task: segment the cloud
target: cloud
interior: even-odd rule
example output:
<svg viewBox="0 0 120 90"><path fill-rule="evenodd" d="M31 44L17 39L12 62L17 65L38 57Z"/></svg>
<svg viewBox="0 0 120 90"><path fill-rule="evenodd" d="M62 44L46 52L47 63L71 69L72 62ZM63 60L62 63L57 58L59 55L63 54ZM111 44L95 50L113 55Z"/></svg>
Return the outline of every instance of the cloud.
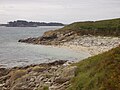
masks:
<svg viewBox="0 0 120 90"><path fill-rule="evenodd" d="M24 19L28 20L39 21L56 21L66 23L70 23L75 21L88 20L95 20L108 18L112 18L119 17L120 13L120 0L0 0L0 23L6 22L10 20Z"/></svg>

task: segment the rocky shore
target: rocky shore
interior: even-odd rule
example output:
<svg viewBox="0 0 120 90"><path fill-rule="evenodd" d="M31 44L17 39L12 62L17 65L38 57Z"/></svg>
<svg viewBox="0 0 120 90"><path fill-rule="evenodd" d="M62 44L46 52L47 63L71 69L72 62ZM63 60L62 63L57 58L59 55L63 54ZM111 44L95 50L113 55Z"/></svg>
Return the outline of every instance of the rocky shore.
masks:
<svg viewBox="0 0 120 90"><path fill-rule="evenodd" d="M77 68L76 66L72 66L66 61L59 60L61 61L57 61L50 63L45 63L37 65L32 65L24 67L17 67L10 69L0 68L0 90L66 90L66 88L68 88L70 84L70 80L75 76L75 72Z"/></svg>
<svg viewBox="0 0 120 90"><path fill-rule="evenodd" d="M84 35L85 36L80 36L76 38L78 39L74 39L68 42L66 42L60 45L59 47L65 48L69 48L73 50L78 51L78 52L81 51L87 52L92 55L96 55L103 52L107 51L120 45L120 38L118 37L108 37L98 36Z"/></svg>
<svg viewBox="0 0 120 90"><path fill-rule="evenodd" d="M46 64L32 65L25 67L18 67L10 69L1 68L0 73L0 89L3 90L66 90L71 87L72 89L69 90L95 90L99 89L110 90L119 90L119 73L120 67L119 63L120 57L119 53L120 43L120 37L115 37L115 36L119 36L119 29L117 28L113 29L111 33L111 29L106 24L102 23L107 21L102 21L100 22L88 22L78 23L72 24L62 29L57 30L53 31L48 31L43 34L43 36L37 38L33 38L21 39L18 41L21 42L35 44L47 45L60 47L65 48L69 48L73 50L80 51L88 52L92 55L97 55L76 63L74 65L65 61L57 61L50 63ZM113 25L115 24L111 25L111 22L107 22L109 26L115 26ZM111 34L115 34L113 35L114 37L113 38ZM114 31L113 30L116 30L116 32ZM94 25L92 24L95 23ZM98 54L101 53L103 54Z"/></svg>
<svg viewBox="0 0 120 90"><path fill-rule="evenodd" d="M76 32L69 30L64 31L60 30L56 30L54 31L48 31L43 34L43 36L36 38L20 39L19 42L30 43L34 44L49 45L65 48L69 48L73 50L79 51L83 51L88 53L92 55L96 55L103 52L107 51L113 48L118 46L120 43L120 39L119 37L115 37L101 36L85 35L80 35Z"/></svg>
<svg viewBox="0 0 120 90"><path fill-rule="evenodd" d="M55 30L53 31L48 31L43 34L43 36L36 38L29 38L25 39L21 39L17 42L31 43L34 44L49 45L60 45L62 43L70 41L75 38L77 38L77 36L78 36L76 32L68 30L69 31L59 31Z"/></svg>

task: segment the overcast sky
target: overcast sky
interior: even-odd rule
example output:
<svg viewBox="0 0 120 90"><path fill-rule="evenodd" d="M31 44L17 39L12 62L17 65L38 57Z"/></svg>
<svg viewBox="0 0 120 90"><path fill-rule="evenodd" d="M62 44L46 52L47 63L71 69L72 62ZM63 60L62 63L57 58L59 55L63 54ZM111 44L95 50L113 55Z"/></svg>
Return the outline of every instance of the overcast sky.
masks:
<svg viewBox="0 0 120 90"><path fill-rule="evenodd" d="M71 23L77 21L99 20L103 19L116 18L120 17L120 0L0 0L0 23L5 23L9 21L18 20L18 19L20 20L37 21L54 22Z"/></svg>

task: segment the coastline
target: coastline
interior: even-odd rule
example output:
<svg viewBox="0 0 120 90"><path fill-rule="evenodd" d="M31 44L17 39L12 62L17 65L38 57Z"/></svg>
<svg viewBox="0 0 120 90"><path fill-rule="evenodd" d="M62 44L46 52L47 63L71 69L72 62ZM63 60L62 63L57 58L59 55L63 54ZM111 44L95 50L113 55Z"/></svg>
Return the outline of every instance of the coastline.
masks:
<svg viewBox="0 0 120 90"><path fill-rule="evenodd" d="M47 90L60 90L64 90L69 87L70 83L70 80L75 76L75 72L77 68L76 66L72 66L71 63L66 62L68 61L65 61L59 60L61 61L56 61L49 63L44 63L35 65L31 65L23 67L16 67L9 69L4 68L0 68L0 90L46 90L45 88L47 88Z"/></svg>
<svg viewBox="0 0 120 90"><path fill-rule="evenodd" d="M18 40L18 42L34 44L39 45L53 46L61 48L66 48L71 49L78 52L81 51L89 53L92 57L93 56L98 54L109 50L116 47L120 44L120 37L116 35L117 36L113 35L102 35L98 33L98 35L95 35L89 34L89 32L86 34L82 34L84 35L80 34L83 32L78 32L74 30L68 30L70 29L66 30L67 29L63 30L68 26L65 27L61 29L56 30L52 30L45 32L44 33L42 36L34 38L35 37L25 38L27 39L22 39ZM82 31L81 29L80 31Z"/></svg>
<svg viewBox="0 0 120 90"><path fill-rule="evenodd" d="M82 36L78 38L68 42L63 43L59 45L53 45L53 47L66 48L73 50L79 53L81 51L88 53L92 56L102 53L118 46L119 46L120 42L120 38L116 37L109 37L95 36L88 36L84 35L86 36Z"/></svg>
<svg viewBox="0 0 120 90"><path fill-rule="evenodd" d="M70 86L71 84L71 80L75 77L76 73L75 73L78 68L77 66L73 64L75 62L61 61L54 61L54 62L38 64L34 65L30 65L23 67L16 67L9 69L1 68L0 73L0 89L8 89L15 90L19 89L30 90L39 90L37 89L44 90L64 90ZM45 45L49 47L65 48L73 50L79 53L82 51L88 53L92 56L96 55L109 50L116 47L120 44L120 38L118 37L112 37L92 36L84 35L67 42L61 43L58 45Z"/></svg>
<svg viewBox="0 0 120 90"><path fill-rule="evenodd" d="M119 89L119 70L120 50L119 52L120 46L119 47L120 41L120 39L118 31L119 30L115 28L116 32L111 33L108 28L106 29L105 27L106 33L100 31L102 30L104 31L104 28L98 27L97 28L86 27L87 29L83 28L83 29L76 27L76 23L75 26L71 27L70 28L76 28L74 29L70 29L69 30L69 25L66 29L62 29L55 31L49 31L44 33L43 36L35 38L20 39L18 42L28 43L33 44L40 45L44 45L50 47L66 48L69 49L73 50L79 53L82 51L88 53L92 56L93 56L78 62L77 63L65 61L56 61L52 62L33 65L29 65L24 67L16 67L8 69L4 68L0 68L0 90L65 90L69 88L73 88L73 90L82 89L88 90L89 89L108 89L112 87L114 89L118 87ZM81 31L78 32L79 28ZM114 34L114 37L111 36ZM86 25L84 26L88 26L90 25ZM107 27L106 24L104 25ZM60 54L59 51L58 54ZM98 24L100 27L99 23ZM100 35L102 36L97 36Z"/></svg>

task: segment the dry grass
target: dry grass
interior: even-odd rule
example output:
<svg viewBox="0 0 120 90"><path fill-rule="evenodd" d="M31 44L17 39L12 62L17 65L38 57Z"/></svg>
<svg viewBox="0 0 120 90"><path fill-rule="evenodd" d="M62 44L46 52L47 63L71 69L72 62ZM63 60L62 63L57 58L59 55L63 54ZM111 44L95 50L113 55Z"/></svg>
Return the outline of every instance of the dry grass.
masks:
<svg viewBox="0 0 120 90"><path fill-rule="evenodd" d="M14 70L16 71L12 71L11 74L10 72L11 78L10 77L11 81L15 81L16 79L20 78L26 74L27 74L27 71L25 70Z"/></svg>

